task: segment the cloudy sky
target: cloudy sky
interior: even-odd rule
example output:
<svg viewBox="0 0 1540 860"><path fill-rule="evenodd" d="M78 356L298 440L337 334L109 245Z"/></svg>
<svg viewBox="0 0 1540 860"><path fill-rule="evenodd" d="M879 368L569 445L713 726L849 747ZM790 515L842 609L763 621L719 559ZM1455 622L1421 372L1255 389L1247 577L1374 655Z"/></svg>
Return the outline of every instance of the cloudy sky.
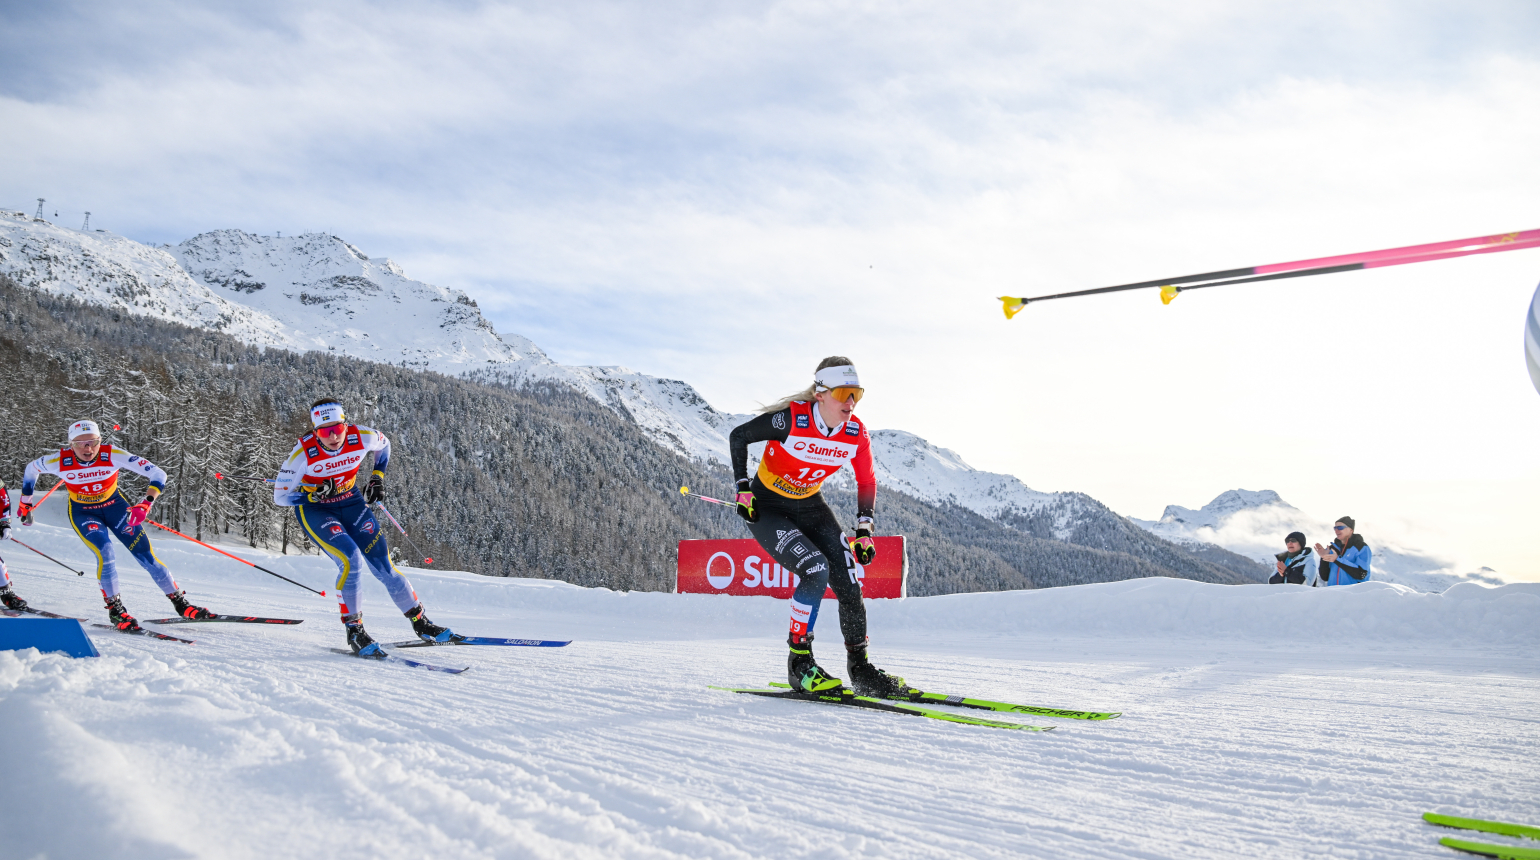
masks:
<svg viewBox="0 0 1540 860"><path fill-rule="evenodd" d="M1153 519L1168 502L1195 508L1227 488L1271 489L1322 520L1350 513L1362 530L1520 579L1540 579L1534 522L1540 521L1540 402L1522 366L1522 318L1540 275L1540 250L1186 294L1166 308L1148 291L1033 306L1007 323L995 295L1045 293L1195 272L1540 227L1540 7L1531 2L837 3L25 3L0 1L0 206L31 211L38 196L70 227L89 209L95 225L144 241L174 243L206 230L328 231L402 264L410 276L471 292L499 329L532 337L560 362L621 365L694 383L717 407L742 412L800 386L823 354L852 355L870 389L861 411L874 426L907 429L1042 490L1083 490L1126 514Z"/></svg>

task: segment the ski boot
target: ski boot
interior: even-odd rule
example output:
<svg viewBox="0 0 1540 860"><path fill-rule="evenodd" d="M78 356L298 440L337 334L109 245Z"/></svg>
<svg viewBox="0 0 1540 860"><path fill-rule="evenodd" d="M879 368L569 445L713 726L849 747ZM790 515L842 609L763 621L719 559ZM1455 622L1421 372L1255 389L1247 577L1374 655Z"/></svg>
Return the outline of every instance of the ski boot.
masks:
<svg viewBox="0 0 1540 860"><path fill-rule="evenodd" d="M0 589L0 600L6 608L15 611L26 611L29 607L25 600L19 597L10 586L6 586Z"/></svg>
<svg viewBox="0 0 1540 860"><path fill-rule="evenodd" d="M442 644L461 641L465 638L455 634L448 628L434 624L424 614L423 608L420 604L404 614L411 621L415 633L424 641Z"/></svg>
<svg viewBox="0 0 1540 860"><path fill-rule="evenodd" d="M847 643L847 668L851 682L851 687L857 695L880 698L905 700L919 692L905 684L903 678L887 673L873 665L869 660L867 654L867 640L864 639L856 644Z"/></svg>
<svg viewBox="0 0 1540 860"><path fill-rule="evenodd" d="M129 614L124 607L120 595L104 600L109 613L110 623L120 631L137 632L142 630L135 617Z"/></svg>
<svg viewBox="0 0 1540 860"><path fill-rule="evenodd" d="M788 664L788 682L793 689L800 692L818 694L838 693L842 688L842 681L827 674L816 662L812 653L813 634L809 633L799 641L794 635L788 638L789 651Z"/></svg>
<svg viewBox="0 0 1540 860"><path fill-rule="evenodd" d="M344 619L345 630L348 644L356 655L364 657L382 657L386 654L364 629L361 620L361 616L354 616L352 620Z"/></svg>
<svg viewBox="0 0 1540 860"><path fill-rule="evenodd" d="M190 604L186 599L184 590L167 595L173 605L178 615L187 619L198 620L213 618L217 615L207 609Z"/></svg>

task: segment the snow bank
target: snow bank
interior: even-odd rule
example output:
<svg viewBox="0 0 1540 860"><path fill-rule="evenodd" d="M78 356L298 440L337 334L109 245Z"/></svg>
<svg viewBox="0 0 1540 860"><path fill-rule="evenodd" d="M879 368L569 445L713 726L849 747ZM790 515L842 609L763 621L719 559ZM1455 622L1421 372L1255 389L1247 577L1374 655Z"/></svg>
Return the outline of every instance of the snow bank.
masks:
<svg viewBox="0 0 1540 860"><path fill-rule="evenodd" d="M1305 643L1372 641L1471 646L1540 645L1540 583L1511 584L1494 588L1471 583L1459 584L1440 594L1428 594L1395 584L1370 582L1348 587L1314 589L1301 586L1219 585L1167 578L1154 578L1030 591L913 599L890 607L874 601L873 623L912 626L990 634L1249 640L1281 640Z"/></svg>
<svg viewBox="0 0 1540 860"><path fill-rule="evenodd" d="M1439 646L1532 647L1540 643L1540 583L1518 583L1495 587L1463 582L1437 595L1382 581L1327 589L1300 586L1218 585L1168 577L1027 591L978 593L867 602L872 629L885 637L976 636L1267 641L1301 644L1371 642ZM433 612L472 620L515 619L522 636L547 638L581 637L611 641L664 638L678 640L783 637L787 620L785 603L771 598L613 591L550 580L488 577L466 572L405 568L416 590ZM285 583L173 537L157 533L155 549L190 593L211 600L224 591L255 591L299 607L336 611L331 601L309 596ZM94 564L57 509L40 508L38 525L24 530L23 540L77 567L94 571ZM332 562L316 555L283 555L226 544L225 549L317 589L330 590L336 574ZM13 545L4 554L16 574L19 563L51 577L63 571ZM373 614L390 604L384 590L371 575L364 577L364 603ZM136 590L143 573L120 552L125 588ZM836 603L827 600L820 611L826 636L836 636ZM17 585L22 594L32 593L24 575Z"/></svg>
<svg viewBox="0 0 1540 860"><path fill-rule="evenodd" d="M1268 640L1310 644L1364 641L1451 646L1531 646L1540 644L1540 583L1512 584L1494 588L1471 583L1457 585L1442 594L1423 593L1401 585L1372 582L1345 588L1313 589L1300 586L1226 586L1165 577L1039 590L869 601L871 626L889 636L964 634L972 636L1022 636ZM548 581L491 579L470 574L412 572L419 593L436 605L508 609L546 627L582 619L582 625L601 638L664 635L679 639L776 636L787 623L783 602L759 597L613 592ZM821 610L825 630L833 630L837 604L827 600Z"/></svg>

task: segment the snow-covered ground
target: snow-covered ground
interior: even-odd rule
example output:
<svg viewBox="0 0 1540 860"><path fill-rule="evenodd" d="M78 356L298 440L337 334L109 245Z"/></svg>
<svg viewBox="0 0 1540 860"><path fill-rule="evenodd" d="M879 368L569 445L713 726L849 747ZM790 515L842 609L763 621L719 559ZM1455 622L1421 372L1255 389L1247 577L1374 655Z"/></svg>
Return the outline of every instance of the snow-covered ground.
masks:
<svg viewBox="0 0 1540 860"><path fill-rule="evenodd" d="M1539 789L1540 584L1459 585L1437 596L1382 583L1335 589L1213 585L1162 579L1022 592L872 602L874 657L924 688L1064 707L1121 710L1125 716L1103 724L1060 721L1052 734L1018 733L709 691L708 683L760 684L783 674L785 605L771 599L597 591L559 583L410 570L433 619L476 634L575 639L566 649L416 649L419 658L475 667L459 677L364 662L327 652L343 642L333 603L171 537L157 536L157 551L196 600L219 610L304 617L300 627L178 626L192 647L94 630L99 660L0 651L0 721L7 757L0 789L0 858L1025 857L1059 858L1450 857L1418 815L1427 810L1533 822ZM95 586L8 542L0 547L22 594L37 605L101 620ZM20 538L76 566L91 558L49 503ZM302 582L329 587L333 567L321 558L242 553ZM142 618L168 615L169 605L132 561L124 570L127 605ZM405 638L409 628L370 578L364 600L370 630L384 639ZM830 603L819 653L839 653Z"/></svg>

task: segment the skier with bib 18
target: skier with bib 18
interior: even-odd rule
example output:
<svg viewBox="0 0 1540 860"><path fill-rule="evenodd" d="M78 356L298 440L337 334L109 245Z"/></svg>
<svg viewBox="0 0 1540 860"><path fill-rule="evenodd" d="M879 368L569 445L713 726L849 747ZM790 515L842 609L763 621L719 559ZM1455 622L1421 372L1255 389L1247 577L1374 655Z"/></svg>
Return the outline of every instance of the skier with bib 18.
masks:
<svg viewBox="0 0 1540 860"><path fill-rule="evenodd" d="M97 576L112 624L120 630L135 631L142 629L135 618L126 611L121 600L114 550L108 534L114 534L151 576L172 603L178 615L192 620L214 617L210 610L190 604L164 564L154 555L147 529L143 526L168 477L164 470L147 460L103 442L96 422L81 419L68 427L69 447L37 458L25 467L21 501L17 510L24 526L32 526L32 495L39 476L54 475L62 479L68 492L68 516L77 534L93 551L98 559ZM150 481L144 499L132 504L119 485L119 472L126 470Z"/></svg>
<svg viewBox="0 0 1540 860"><path fill-rule="evenodd" d="M826 587L832 588L838 600L840 625L847 652L847 668L852 690L861 695L896 697L907 693L902 679L874 667L867 656L866 613L854 563L870 564L877 554L872 536L876 485L868 431L852 413L864 393L851 360L836 355L819 362L812 386L763 410L759 416L735 428L730 435L731 458L737 486L736 508L757 541L783 568L793 571L800 579L790 602L788 681L795 690L815 693L837 691L844 685L819 667L812 653L813 630ZM819 491L822 483L848 463L857 481L857 537L847 546L841 527ZM748 445L766 442L754 479L747 477Z"/></svg>
<svg viewBox="0 0 1540 860"><path fill-rule="evenodd" d="M359 594L361 574L366 567L385 585L397 607L411 622L414 630L423 641L446 643L462 639L450 630L429 621L409 581L392 564L384 534L368 505L385 499L384 474L389 462L390 444L382 431L348 422L337 398L322 398L309 408L314 431L300 438L275 479L274 500L277 505L291 507L306 533L339 567L336 592L349 646L360 656L380 657L384 652L363 628ZM368 482L361 489L357 485L358 473L373 456Z"/></svg>

